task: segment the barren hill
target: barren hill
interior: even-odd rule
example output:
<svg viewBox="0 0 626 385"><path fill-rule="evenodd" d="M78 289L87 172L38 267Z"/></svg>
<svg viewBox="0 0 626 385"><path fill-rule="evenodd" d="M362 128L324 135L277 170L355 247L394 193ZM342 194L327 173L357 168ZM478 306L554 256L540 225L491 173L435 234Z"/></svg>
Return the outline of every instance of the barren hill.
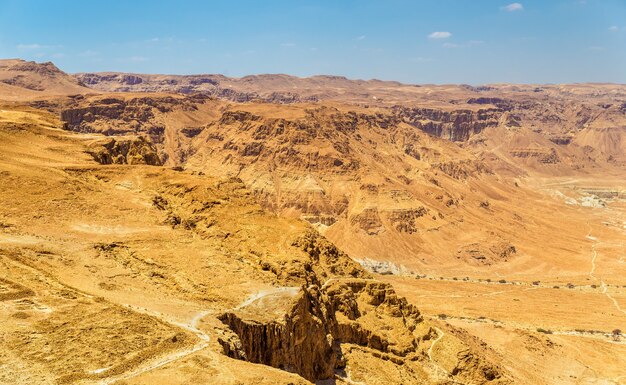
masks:
<svg viewBox="0 0 626 385"><path fill-rule="evenodd" d="M96 93L87 88L78 80L60 70L51 62L42 63L30 62L19 59L2 59L0 62L0 88L3 100L16 100L26 98L48 97L52 95L62 95L82 93Z"/></svg>

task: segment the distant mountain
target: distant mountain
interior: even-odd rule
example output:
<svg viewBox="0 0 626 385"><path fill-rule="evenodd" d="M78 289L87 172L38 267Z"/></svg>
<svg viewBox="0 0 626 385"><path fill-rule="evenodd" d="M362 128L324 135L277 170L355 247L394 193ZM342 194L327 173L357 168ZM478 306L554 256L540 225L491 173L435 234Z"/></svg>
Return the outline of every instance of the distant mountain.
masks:
<svg viewBox="0 0 626 385"><path fill-rule="evenodd" d="M39 96L55 94L61 95L94 92L84 86L81 82L57 68L52 62L40 63L18 59L6 59L0 61L0 90L5 98L26 98L30 97L35 98Z"/></svg>

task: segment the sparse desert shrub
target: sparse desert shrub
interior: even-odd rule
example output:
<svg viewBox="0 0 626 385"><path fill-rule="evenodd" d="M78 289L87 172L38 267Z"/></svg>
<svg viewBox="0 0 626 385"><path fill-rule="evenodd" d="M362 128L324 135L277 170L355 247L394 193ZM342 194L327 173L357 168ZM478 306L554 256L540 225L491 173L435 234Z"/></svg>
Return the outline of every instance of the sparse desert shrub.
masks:
<svg viewBox="0 0 626 385"><path fill-rule="evenodd" d="M536 331L545 334L552 334L554 333L550 330L545 329L541 328L537 328Z"/></svg>
<svg viewBox="0 0 626 385"><path fill-rule="evenodd" d="M619 341L621 334L621 330L619 329L614 329L612 332L612 336L614 341Z"/></svg>
<svg viewBox="0 0 626 385"><path fill-rule="evenodd" d="M441 313L437 315L438 318L442 320L448 319L447 318L448 316L446 314L442 313Z"/></svg>
<svg viewBox="0 0 626 385"><path fill-rule="evenodd" d="M557 285L553 286L554 289L558 289L561 288Z"/></svg>
<svg viewBox="0 0 626 385"><path fill-rule="evenodd" d="M567 288L571 289L575 288L575 285L571 284L573 283L569 283L565 286L567 286Z"/></svg>
<svg viewBox="0 0 626 385"><path fill-rule="evenodd" d="M500 279L498 282L501 284L505 284L507 281L504 279Z"/></svg>
<svg viewBox="0 0 626 385"><path fill-rule="evenodd" d="M534 286L538 286L540 283L540 281L533 281L532 284Z"/></svg>

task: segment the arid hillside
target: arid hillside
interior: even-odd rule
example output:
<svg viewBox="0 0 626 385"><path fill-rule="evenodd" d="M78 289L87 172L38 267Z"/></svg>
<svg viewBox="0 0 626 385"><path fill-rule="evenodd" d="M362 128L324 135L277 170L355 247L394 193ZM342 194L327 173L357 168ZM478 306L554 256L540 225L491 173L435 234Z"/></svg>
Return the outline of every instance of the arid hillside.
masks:
<svg viewBox="0 0 626 385"><path fill-rule="evenodd" d="M302 79L284 75L261 75L235 79L217 75L173 76L111 73L67 75L52 65L11 60L0 65L0 234L2 316L6 325L0 357L0 383L110 383L129 384L216 383L340 383L543 384L625 383L626 344L617 331L626 330L626 266L622 256L626 229L626 86L603 84L559 85L422 86L321 76Z"/></svg>
<svg viewBox="0 0 626 385"><path fill-rule="evenodd" d="M117 93L60 100L45 107L60 114L66 129L77 132L102 133L112 138L129 134L142 135L154 145L161 163L198 172L241 178L264 208L278 214L307 220L356 259L391 262L429 273L444 266L451 272L465 273L467 265L479 270L503 262L518 274L523 274L537 259L554 269L566 269L561 260L563 250L574 251L586 242L577 235L555 239L553 232L545 229L576 228L581 221L570 206L547 199L533 187L530 177L577 176L600 174L619 179L623 166L622 151L613 146L610 155L604 150L606 139L598 140L596 146L578 144L575 139L555 140L554 133L570 132L571 138L588 136L610 118L619 125L624 116L621 111L596 106L600 111L586 122L566 121L573 113L563 111L558 119L571 127L566 129L544 117L545 106L536 111L523 107L496 106L501 102L491 100L436 108L378 107L332 102L279 104L262 102L234 103L200 94L182 95L139 93ZM610 126L599 131L621 133L623 128ZM543 121L548 121L543 131L532 128ZM586 107L573 105L582 112Z"/></svg>
<svg viewBox="0 0 626 385"><path fill-rule="evenodd" d="M396 295L391 286L377 280L304 222L280 218L264 212L240 179L213 177L202 172L184 171L144 163L136 154L147 151L129 137L115 140L120 149L130 145L125 164L102 165L92 148L108 140L102 135L65 132L55 116L29 108L3 107L0 120L2 189L0 204L3 338L1 382L6 383L108 383L125 380L129 383L172 383L172 379L230 383L235 380L251 383L288 383L331 379L350 383L350 376L370 378L373 384L410 378L412 382L471 381L477 383L510 383L505 370L497 365L498 357L459 330L423 318L418 309ZM433 340L447 332L436 359L430 356ZM302 377L298 377L270 367L288 370ZM256 369L245 362L265 364Z"/></svg>
<svg viewBox="0 0 626 385"><path fill-rule="evenodd" d="M2 93L2 100L22 100L28 98L49 97L52 95L63 95L79 93L95 93L95 91L88 89L79 81L60 70L52 62L42 63L29 62L19 59L0 59L0 90Z"/></svg>

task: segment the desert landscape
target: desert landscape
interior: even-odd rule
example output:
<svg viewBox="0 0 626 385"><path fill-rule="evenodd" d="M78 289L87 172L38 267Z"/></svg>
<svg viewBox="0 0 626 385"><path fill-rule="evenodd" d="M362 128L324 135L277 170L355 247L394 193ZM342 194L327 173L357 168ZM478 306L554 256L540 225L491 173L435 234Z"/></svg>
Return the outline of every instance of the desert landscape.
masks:
<svg viewBox="0 0 626 385"><path fill-rule="evenodd" d="M299 1L135 1L0 0L0 385L626 385L626 16L624 0L496 1L309 0Z"/></svg>
<svg viewBox="0 0 626 385"><path fill-rule="evenodd" d="M12 59L0 61L0 334L0 384L14 384L626 384L626 222L626 86L608 84L447 86L352 80L340 77L269 75L231 78L220 75L152 75L117 73L64 73L53 64Z"/></svg>

